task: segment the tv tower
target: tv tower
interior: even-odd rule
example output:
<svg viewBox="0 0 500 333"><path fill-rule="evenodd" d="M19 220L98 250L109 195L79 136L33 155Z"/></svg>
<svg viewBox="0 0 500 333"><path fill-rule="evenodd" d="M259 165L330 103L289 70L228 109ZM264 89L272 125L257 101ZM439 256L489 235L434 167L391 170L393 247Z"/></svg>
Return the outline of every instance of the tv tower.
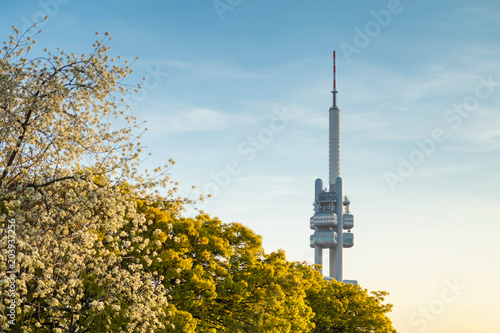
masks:
<svg viewBox="0 0 500 333"><path fill-rule="evenodd" d="M343 248L351 248L354 244L354 236L350 230L354 225L354 220L353 216L349 211L350 200L343 193L343 182L340 176L340 110L337 105L336 72L336 53L334 50L333 55L333 104L329 111L329 186L323 189L323 181L318 178L315 182L315 191L314 214L310 219L310 228L314 230L314 234L310 236L310 246L315 249L315 265L323 265L323 249L329 249L329 259L330 273L328 279L334 279L340 282L358 284L356 280L343 280Z"/></svg>

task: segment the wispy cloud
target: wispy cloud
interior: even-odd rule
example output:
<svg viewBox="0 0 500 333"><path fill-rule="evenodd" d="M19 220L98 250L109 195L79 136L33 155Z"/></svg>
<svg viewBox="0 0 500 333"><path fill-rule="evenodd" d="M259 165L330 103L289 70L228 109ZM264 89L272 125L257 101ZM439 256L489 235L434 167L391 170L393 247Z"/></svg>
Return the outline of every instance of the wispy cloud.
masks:
<svg viewBox="0 0 500 333"><path fill-rule="evenodd" d="M182 71L184 76L192 78L203 79L208 78L212 79L221 78L244 79L254 79L263 78L267 75L265 73L246 69L229 60L224 61L211 59L184 60L172 59L163 60L152 62L173 71Z"/></svg>
<svg viewBox="0 0 500 333"><path fill-rule="evenodd" d="M500 128L498 127L491 126L488 128L484 128L480 130L475 130L468 133L464 133L461 142L462 143L460 146L456 146L456 150L464 153L485 152L497 150L500 150ZM497 123L500 123L498 120Z"/></svg>
<svg viewBox="0 0 500 333"><path fill-rule="evenodd" d="M476 170L480 169L480 165L476 164L471 164L469 165L450 166L436 167L431 167L423 168L414 175L415 179L433 178L445 176L450 174L467 172Z"/></svg>
<svg viewBox="0 0 500 333"><path fill-rule="evenodd" d="M500 9L486 8L485 6L474 5L455 9L450 15L458 16L457 15L463 16L461 15L470 16L476 16L481 17L484 21L484 19L488 19L497 23L500 18ZM488 6L491 7L493 6Z"/></svg>
<svg viewBox="0 0 500 333"><path fill-rule="evenodd" d="M163 132L189 132L206 131L221 130L244 124L252 123L256 121L253 117L246 114L231 114L206 108L188 106L186 107L175 108L177 112L166 112L164 113L158 112L150 114L146 119L149 133L156 135Z"/></svg>

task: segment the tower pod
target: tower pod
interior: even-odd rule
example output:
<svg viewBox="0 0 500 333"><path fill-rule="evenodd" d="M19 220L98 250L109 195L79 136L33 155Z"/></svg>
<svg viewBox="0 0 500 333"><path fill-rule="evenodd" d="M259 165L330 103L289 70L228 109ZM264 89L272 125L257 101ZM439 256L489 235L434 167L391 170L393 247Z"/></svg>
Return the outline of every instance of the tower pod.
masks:
<svg viewBox="0 0 500 333"><path fill-rule="evenodd" d="M343 234L343 247L345 248L349 248L353 246L354 244L354 234L349 232Z"/></svg>
<svg viewBox="0 0 500 333"><path fill-rule="evenodd" d="M332 248L336 247L338 243L337 234L335 231L331 230L328 230L324 231L317 231L312 235L310 237L310 246L313 247L318 246L322 248Z"/></svg>
<svg viewBox="0 0 500 333"><path fill-rule="evenodd" d="M343 217L343 229L346 230L352 229L354 226L354 218L352 214L344 214Z"/></svg>

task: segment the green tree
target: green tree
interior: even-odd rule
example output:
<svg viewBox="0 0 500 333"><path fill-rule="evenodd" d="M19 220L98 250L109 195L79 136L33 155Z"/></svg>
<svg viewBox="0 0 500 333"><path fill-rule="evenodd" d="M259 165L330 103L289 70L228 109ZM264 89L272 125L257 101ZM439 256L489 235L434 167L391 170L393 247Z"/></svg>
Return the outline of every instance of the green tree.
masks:
<svg viewBox="0 0 500 333"><path fill-rule="evenodd" d="M316 327L310 332L327 332L350 333L364 332L393 333L397 331L392 327L391 321L386 315L391 311L392 305L383 303L385 297L389 293L381 291L368 293L367 290L355 285L340 283L334 280L330 282L326 281L318 281L317 285L307 291L307 300L315 314L313 321Z"/></svg>
<svg viewBox="0 0 500 333"><path fill-rule="evenodd" d="M304 265L287 261L282 251L265 255L262 245L261 237L239 223L224 224L219 220L203 213L195 218L184 218L171 211L143 205L141 209L150 223L151 242L145 254L156 253L163 260L150 266L154 270L168 282L172 291L172 301L178 310L191 315L196 323L196 332L307 332L312 326L310 319L313 315L311 308L305 303L306 290L312 284L311 279L303 278L313 271Z"/></svg>
<svg viewBox="0 0 500 333"><path fill-rule="evenodd" d="M160 205L149 205L139 201L139 210L145 214L148 226L145 237L149 240L144 257L157 256L161 259L147 267L164 279L166 288L172 293L171 303L189 324L185 329L175 332L395 332L387 315L393 305L383 303L386 292L368 292L358 286L328 281L309 264L287 261L283 250L266 254L262 247L261 237L239 223L224 223L203 213L194 218L181 217L182 203L177 202Z"/></svg>

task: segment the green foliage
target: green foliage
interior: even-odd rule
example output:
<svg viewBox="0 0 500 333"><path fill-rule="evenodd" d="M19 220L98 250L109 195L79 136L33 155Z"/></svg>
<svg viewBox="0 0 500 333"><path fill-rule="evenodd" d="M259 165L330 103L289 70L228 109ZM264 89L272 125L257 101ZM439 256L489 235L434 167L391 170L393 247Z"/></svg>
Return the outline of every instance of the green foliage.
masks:
<svg viewBox="0 0 500 333"><path fill-rule="evenodd" d="M144 213L150 224L151 236L154 240L146 250L147 254L156 252L162 260L150 266L171 285L172 301L178 310L190 314L196 320L197 332L303 332L311 328L312 311L305 303L305 287L308 283L302 276L303 266L287 261L283 252L265 254L262 247L261 237L239 223L226 224L203 213L195 218L183 218L156 208L143 206Z"/></svg>
<svg viewBox="0 0 500 333"><path fill-rule="evenodd" d="M382 303L388 292L372 292L370 296L366 290L354 285L339 283L334 280L330 282L324 280L321 284L321 288L311 288L308 292L307 299L308 303L316 314L313 320L315 327L312 332L340 332L344 333L365 332L372 332L391 333L396 332L392 327L391 320L385 315L392 310L392 305Z"/></svg>
<svg viewBox="0 0 500 333"><path fill-rule="evenodd" d="M163 209L141 204L139 210L145 214L149 226L148 230L150 242L145 255L157 254L162 260L149 266L163 277L172 294L171 304L175 304L177 311L191 316L188 321L196 324L182 332L391 332L395 332L387 315L392 306L383 304L385 292L375 292L370 295L358 286L326 281L318 271L308 264L287 261L283 251L266 254L262 247L261 237L239 223L226 224L203 213L194 218L184 218L177 211L167 207Z"/></svg>

